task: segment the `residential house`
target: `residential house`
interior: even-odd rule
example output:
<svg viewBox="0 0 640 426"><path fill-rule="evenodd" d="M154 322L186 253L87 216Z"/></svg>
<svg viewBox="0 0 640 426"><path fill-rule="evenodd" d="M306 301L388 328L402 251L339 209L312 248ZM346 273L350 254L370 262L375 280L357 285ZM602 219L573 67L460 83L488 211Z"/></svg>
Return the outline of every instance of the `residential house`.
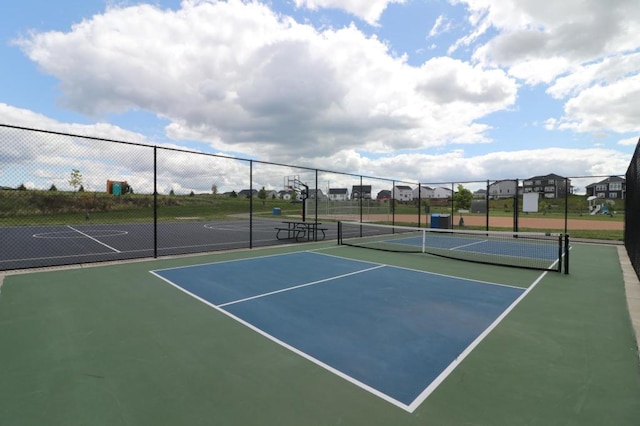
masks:
<svg viewBox="0 0 640 426"><path fill-rule="evenodd" d="M571 180L556 174L550 174L542 176L536 176L523 180L523 193L534 192L538 192L545 198L564 198L568 193L571 187Z"/></svg>
<svg viewBox="0 0 640 426"><path fill-rule="evenodd" d="M238 193L238 197L241 198L249 198L253 196L257 196L258 192L256 189L248 190L250 189L244 189L239 192Z"/></svg>
<svg viewBox="0 0 640 426"><path fill-rule="evenodd" d="M351 199L353 200L357 200L361 198L364 199L372 199L371 195L372 189L371 185L353 185L352 188Z"/></svg>
<svg viewBox="0 0 640 426"><path fill-rule="evenodd" d="M430 187L426 186L418 186L412 190L412 198L415 199L422 199L433 198L434 189Z"/></svg>
<svg viewBox="0 0 640 426"><path fill-rule="evenodd" d="M401 185L397 185L393 187L393 197L395 200L407 202L413 200L413 189L409 186Z"/></svg>
<svg viewBox="0 0 640 426"><path fill-rule="evenodd" d="M504 198L513 198L517 193L517 180L500 180L494 182L489 185L489 193L490 197L495 199Z"/></svg>
<svg viewBox="0 0 640 426"><path fill-rule="evenodd" d="M346 188L330 188L329 191L329 199L332 201L344 201L348 200L348 189Z"/></svg>
<svg viewBox="0 0 640 426"><path fill-rule="evenodd" d="M378 192L376 199L379 200L387 200L391 199L391 191L389 190L382 190Z"/></svg>
<svg viewBox="0 0 640 426"><path fill-rule="evenodd" d="M286 201L291 200L293 192L292 190L281 190L279 191L278 192L277 197Z"/></svg>
<svg viewBox="0 0 640 426"><path fill-rule="evenodd" d="M308 198L311 199L326 200L327 196L325 195L321 189L310 189L309 191Z"/></svg>
<svg viewBox="0 0 640 426"><path fill-rule="evenodd" d="M586 193L587 197L594 196L598 198L617 199L626 199L626 179L618 176L611 176L599 182L591 184L586 186Z"/></svg>
<svg viewBox="0 0 640 426"><path fill-rule="evenodd" d="M442 187L437 187L439 188L434 188L433 193L433 197L430 198L441 199L445 199L452 198L454 192L450 189Z"/></svg>
<svg viewBox="0 0 640 426"><path fill-rule="evenodd" d="M271 199L276 198L278 193L274 190L265 190L266 194L266 199Z"/></svg>
<svg viewBox="0 0 640 426"><path fill-rule="evenodd" d="M479 189L475 191L472 193L474 199L486 199L487 193L486 189Z"/></svg>

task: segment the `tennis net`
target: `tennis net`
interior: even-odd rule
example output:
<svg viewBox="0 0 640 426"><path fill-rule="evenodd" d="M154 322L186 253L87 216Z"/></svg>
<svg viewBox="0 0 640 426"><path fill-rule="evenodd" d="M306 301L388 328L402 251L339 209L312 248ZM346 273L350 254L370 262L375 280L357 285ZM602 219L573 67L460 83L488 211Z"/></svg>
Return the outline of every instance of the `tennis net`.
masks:
<svg viewBox="0 0 640 426"><path fill-rule="evenodd" d="M423 228L355 222L340 222L338 228L338 243L343 245L394 252L423 253L472 262L509 266L530 269L554 271L561 272L564 262L564 271L568 274L568 259L569 237L563 233L481 231Z"/></svg>

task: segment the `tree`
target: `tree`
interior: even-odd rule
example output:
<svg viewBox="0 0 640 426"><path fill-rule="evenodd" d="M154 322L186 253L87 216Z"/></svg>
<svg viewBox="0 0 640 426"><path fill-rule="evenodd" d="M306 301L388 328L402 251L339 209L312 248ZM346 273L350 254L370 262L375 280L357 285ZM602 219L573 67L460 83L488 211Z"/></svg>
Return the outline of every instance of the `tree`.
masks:
<svg viewBox="0 0 640 426"><path fill-rule="evenodd" d="M17 190L24 191L28 189L26 187L23 182L22 184L19 184L21 185L17 187Z"/></svg>
<svg viewBox="0 0 640 426"><path fill-rule="evenodd" d="M230 197L233 198L237 198L238 196L238 195L234 189L230 194Z"/></svg>
<svg viewBox="0 0 640 426"><path fill-rule="evenodd" d="M264 206L267 195L267 192L265 188L266 187L262 187L262 188L258 193L258 198L262 200L262 203Z"/></svg>
<svg viewBox="0 0 640 426"><path fill-rule="evenodd" d="M81 173L78 169L72 169L68 183L73 187L73 188L75 192L78 187L82 187L83 181L83 177Z"/></svg>
<svg viewBox="0 0 640 426"><path fill-rule="evenodd" d="M170 196L174 196L175 194L173 188L171 188L169 194Z"/></svg>
<svg viewBox="0 0 640 426"><path fill-rule="evenodd" d="M57 186L56 188L55 184L52 184L49 190L50 191L57 191Z"/></svg>
<svg viewBox="0 0 640 426"><path fill-rule="evenodd" d="M454 208L458 210L461 209L467 210L471 208L472 201L473 195L471 191L463 187L460 183L457 188L457 193L453 197L454 204Z"/></svg>
<svg viewBox="0 0 640 426"><path fill-rule="evenodd" d="M192 190L189 195L190 197L194 197L195 195L193 190Z"/></svg>
<svg viewBox="0 0 640 426"><path fill-rule="evenodd" d="M216 184L213 184L211 188L212 193L213 195L217 195L218 193L218 188Z"/></svg>

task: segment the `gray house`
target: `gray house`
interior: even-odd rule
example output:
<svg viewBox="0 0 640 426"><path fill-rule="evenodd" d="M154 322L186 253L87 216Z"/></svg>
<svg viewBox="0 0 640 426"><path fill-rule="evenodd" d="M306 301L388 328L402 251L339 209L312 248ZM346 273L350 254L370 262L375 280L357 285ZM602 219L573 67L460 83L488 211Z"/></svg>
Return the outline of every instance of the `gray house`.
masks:
<svg viewBox="0 0 640 426"><path fill-rule="evenodd" d="M587 197L594 196L598 198L615 199L626 199L626 179L618 176L611 176L599 182L590 184L586 186L586 193Z"/></svg>
<svg viewBox="0 0 640 426"><path fill-rule="evenodd" d="M571 187L571 180L556 174L550 174L542 176L534 176L523 181L523 193L536 192L540 193L543 198L564 198L568 193Z"/></svg>

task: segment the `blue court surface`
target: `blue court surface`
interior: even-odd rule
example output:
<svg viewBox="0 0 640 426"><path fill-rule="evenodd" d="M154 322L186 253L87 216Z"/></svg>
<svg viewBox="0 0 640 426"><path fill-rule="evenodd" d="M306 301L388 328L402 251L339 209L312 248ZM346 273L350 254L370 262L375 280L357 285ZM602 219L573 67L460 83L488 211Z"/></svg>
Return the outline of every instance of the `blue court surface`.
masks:
<svg viewBox="0 0 640 426"><path fill-rule="evenodd" d="M524 289L337 257L313 252L296 253L152 271L155 275L269 338L364 389L408 411L413 411L525 293Z"/></svg>
<svg viewBox="0 0 640 426"><path fill-rule="evenodd" d="M451 236L434 234L436 235L428 235L424 242L425 246L429 248L480 253L503 256L508 256L553 261L557 260L559 255L557 241L552 240L540 241L532 241L528 242L524 239L511 241L503 240L493 240L479 236L475 237L467 236ZM413 237L401 238L389 240L390 243L406 245L414 247L420 247L424 244L421 236L419 237Z"/></svg>

